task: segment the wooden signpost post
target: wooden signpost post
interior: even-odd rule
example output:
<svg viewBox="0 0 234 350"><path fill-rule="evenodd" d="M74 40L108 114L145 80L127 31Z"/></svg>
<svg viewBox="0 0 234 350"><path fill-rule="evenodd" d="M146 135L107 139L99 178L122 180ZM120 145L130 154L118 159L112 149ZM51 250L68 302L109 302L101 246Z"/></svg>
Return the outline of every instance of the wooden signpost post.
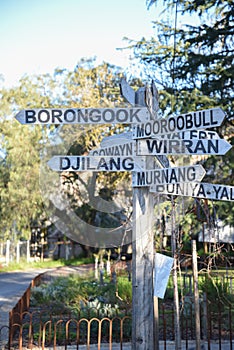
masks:
<svg viewBox="0 0 234 350"><path fill-rule="evenodd" d="M15 117L21 124L120 124L133 124L132 131L118 135L108 137L103 140L99 149L92 150L89 155L78 155L74 156L62 155L55 156L49 160L48 165L51 169L59 172L70 171L132 171L133 199L133 225L132 242L133 246L132 269L133 278L132 283L133 292L132 309L132 350L159 350L158 327L158 313L157 300L154 296L153 280L154 272L154 258L155 254L153 225L154 193L220 200L234 201L234 187L200 182L206 173L201 165L171 168L166 155L171 154L206 154L224 154L232 147L228 142L220 138L216 132L203 129L220 126L226 114L219 108L215 108L183 114L176 117L172 116L165 119L157 119L158 101L156 88L153 83L134 91L123 78L120 85L121 94L133 106L129 108L105 108L29 109L21 111ZM155 157L162 168L155 167ZM180 345L176 344L176 349Z"/></svg>
<svg viewBox="0 0 234 350"><path fill-rule="evenodd" d="M158 324L158 306L157 297L154 297L154 287L153 283L154 277L155 254L154 241L154 223L153 219L154 199L148 188L143 186L133 189L133 231L132 244L133 248L132 257L132 349L136 350L159 349ZM158 103L157 90L152 82L151 88L147 87L141 88L134 92L124 79L120 85L122 96L133 105L146 106L150 109L152 119L157 118ZM160 155L159 162L164 166L168 166L169 163L165 156ZM146 165L147 169L151 169L154 162L153 157L148 157Z"/></svg>

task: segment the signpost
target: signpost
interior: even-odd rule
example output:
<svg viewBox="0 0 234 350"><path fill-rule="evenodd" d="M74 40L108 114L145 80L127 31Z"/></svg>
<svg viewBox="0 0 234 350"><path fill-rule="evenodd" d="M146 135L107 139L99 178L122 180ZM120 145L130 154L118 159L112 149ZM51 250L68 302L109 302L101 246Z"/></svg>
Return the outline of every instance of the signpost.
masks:
<svg viewBox="0 0 234 350"><path fill-rule="evenodd" d="M222 139L202 139L180 140L176 140L164 139L160 140L152 139L146 139L142 140L137 140L137 155L141 156L144 155L155 155L159 154L174 155L178 154L203 155L209 155L213 154L218 155L223 155L227 153L232 147L226 140Z"/></svg>
<svg viewBox="0 0 234 350"><path fill-rule="evenodd" d="M169 183L188 182L200 181L205 175L205 169L200 165L193 165L195 166L176 167L172 168L160 169L148 170L137 172L133 172L132 177L132 183L133 187L140 187L157 185Z"/></svg>
<svg viewBox="0 0 234 350"><path fill-rule="evenodd" d="M182 182L180 183L171 183L158 185L154 185L150 186L150 191L155 193L162 194L181 196L185 196L215 200L234 201L234 186L227 186L223 185L206 183L192 182Z"/></svg>
<svg viewBox="0 0 234 350"><path fill-rule="evenodd" d="M126 124L139 123L143 121L145 122L150 120L150 114L147 108L83 108L53 109L28 109L20 111L15 117L21 124Z"/></svg>
<svg viewBox="0 0 234 350"><path fill-rule="evenodd" d="M159 349L158 324L158 312L157 297L154 298L153 288L155 247L154 246L154 232L153 228L154 224L153 218L154 200L154 196L149 192L149 188L145 187L140 187L133 190L133 204L132 255L132 345L132 349L136 350ZM146 105L147 100L149 104L148 107L153 118L157 115L157 107L158 103L156 90L153 83L150 88L143 87L135 92L127 83L123 78L120 85L122 94L130 103L142 106ZM152 163L154 163L153 157L147 157L147 169L152 168ZM161 164L168 164L167 158L160 155L161 159L157 158Z"/></svg>
<svg viewBox="0 0 234 350"><path fill-rule="evenodd" d="M228 186L198 182L205 176L205 169L200 165L171 168L166 155L172 154L207 155L222 155L229 151L232 146L215 132L208 129L221 125L225 117L225 113L219 108L214 108L182 114L176 117L170 116L166 119L157 119L158 103L157 89L153 83L134 91L123 78L120 85L121 93L133 107L129 108L56 108L28 109L20 111L15 118L22 124L119 124L133 124L132 131L104 138L100 148L91 151L88 156L82 155L71 156L65 155L55 156L49 160L48 165L51 169L59 172L70 171L78 172L83 171L132 171L133 197L133 218L132 241L133 247L132 270L133 311L132 316L132 349L137 350L159 350L158 325L158 312L157 299L153 294L154 257L155 256L153 222L154 193L176 196L186 196L216 200L234 201L234 186ZM159 169L155 165L155 157L163 168Z"/></svg>
<svg viewBox="0 0 234 350"><path fill-rule="evenodd" d="M221 108L214 108L212 109L204 110L180 115L176 117L171 116L165 119L161 119L152 121L148 121L147 123L138 124L133 126L133 138L136 139L151 137L154 137L161 134L167 134L171 133L210 128L216 127L221 125L224 119L225 115Z"/></svg>

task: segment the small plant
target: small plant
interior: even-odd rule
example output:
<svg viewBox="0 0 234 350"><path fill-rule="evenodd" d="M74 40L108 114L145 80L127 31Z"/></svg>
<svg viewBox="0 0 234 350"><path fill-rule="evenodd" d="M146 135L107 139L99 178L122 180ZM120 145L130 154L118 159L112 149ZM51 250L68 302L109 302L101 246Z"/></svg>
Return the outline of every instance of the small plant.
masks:
<svg viewBox="0 0 234 350"><path fill-rule="evenodd" d="M121 276L122 277L118 277L117 284L117 289L118 297L124 302L128 304L131 304L132 300L132 284L128 279L128 278Z"/></svg>
<svg viewBox="0 0 234 350"><path fill-rule="evenodd" d="M31 293L31 306L36 307L40 307L54 312L57 310L68 312L69 311L77 317L85 317L89 318L96 317L112 317L118 315L124 314L127 307L131 302L131 282L128 281L126 277L118 277L118 292L116 292L116 286L108 281L105 284L101 285L90 277L69 276L67 277L59 277L53 280L51 283L32 288Z"/></svg>
<svg viewBox="0 0 234 350"><path fill-rule="evenodd" d="M208 300L213 301L217 301L215 300L220 299L227 298L229 294L228 285L229 284L225 282L221 279L213 278L209 275L206 275L202 282L200 283L200 287L202 291L206 293L207 295Z"/></svg>
<svg viewBox="0 0 234 350"><path fill-rule="evenodd" d="M89 318L98 317L102 318L104 317L108 317L110 318L118 315L119 311L119 306L116 304L112 306L111 304L101 302L98 298L96 298L92 301L88 301L87 303L81 303L81 313L82 317Z"/></svg>

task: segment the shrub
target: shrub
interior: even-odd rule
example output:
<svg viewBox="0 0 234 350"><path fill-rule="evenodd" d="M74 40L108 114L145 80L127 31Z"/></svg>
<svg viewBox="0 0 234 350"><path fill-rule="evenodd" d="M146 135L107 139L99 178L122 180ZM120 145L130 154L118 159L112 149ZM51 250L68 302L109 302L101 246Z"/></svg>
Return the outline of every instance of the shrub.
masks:
<svg viewBox="0 0 234 350"><path fill-rule="evenodd" d="M124 314L123 310L127 309L127 304L131 303L131 283L125 278L121 276L118 280L118 285L119 293L116 297L116 286L110 282L100 286L96 281L91 278L76 276L69 276L67 277L59 277L53 280L51 283L32 288L31 293L31 306L39 307L54 311L60 309L61 312L70 310L75 317L102 317L104 316L111 317Z"/></svg>

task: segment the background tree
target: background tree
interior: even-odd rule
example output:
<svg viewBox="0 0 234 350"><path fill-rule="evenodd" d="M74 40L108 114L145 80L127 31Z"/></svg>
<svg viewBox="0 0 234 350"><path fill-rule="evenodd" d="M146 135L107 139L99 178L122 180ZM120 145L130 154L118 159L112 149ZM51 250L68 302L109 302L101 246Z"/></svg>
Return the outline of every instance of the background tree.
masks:
<svg viewBox="0 0 234 350"><path fill-rule="evenodd" d="M37 108L48 105L51 106L49 97L44 94L44 85L37 85L26 76L20 82L19 86L15 88L5 89L1 90L0 126L1 132L1 148L5 156L0 165L1 177L0 195L1 199L0 209L1 221L0 219L1 235L2 238L10 238L13 229L19 232L18 238L22 237L29 238L32 221L40 219L43 212L43 204L41 199L38 178L38 172L40 164L40 151L42 146L40 142L42 138L42 130L37 126L30 128L25 128L13 119L13 115L20 109L31 107ZM44 80L49 77L43 77Z"/></svg>
<svg viewBox="0 0 234 350"><path fill-rule="evenodd" d="M104 227L108 228L121 227L130 214L131 208L130 198L125 198L120 194L123 190L126 194L126 190L130 185L130 175L127 173L101 173L103 172L86 174L70 172L72 173L62 173L63 189L66 194L66 198L69 199L72 208L77 215L89 224L98 227ZM67 87L65 95L67 101L73 101L73 107L119 107L125 105L120 95L119 84L122 74L116 68L105 63L100 66L87 69L87 62L81 61L74 71L69 73L66 77L65 84ZM99 147L103 138L118 133L129 131L128 125L120 125L116 126L110 125L90 126L90 130L80 133L81 128L67 125L60 130L60 134L64 142L69 144L71 137L74 141L69 149L68 154L72 155L83 154L87 154L92 150ZM119 204L122 200L122 205L116 205L116 212L105 212L105 208L110 207L116 199ZM84 232L79 232L79 237L75 237L78 241L82 241L82 234L88 234ZM83 247L87 254L90 250L89 247ZM70 232L74 240L74 228Z"/></svg>
<svg viewBox="0 0 234 350"><path fill-rule="evenodd" d="M13 119L17 112L25 108L94 107L112 107L125 105L120 96L118 84L122 76L121 70L106 63L97 66L93 60L81 60L73 71L57 69L52 76L48 75L35 76L22 78L18 86L10 89L4 89L0 90L1 98L1 148L5 154L0 164L1 180L0 194L1 198L0 212L2 237L9 237L13 226L17 229L20 237L28 238L30 234L30 226L35 222L42 223L50 219L44 200L41 195L41 184L39 180L40 168L46 152L51 148L57 155L60 146L55 139L57 138L68 144L72 142L68 149L68 154L87 154L91 149L99 147L102 137L128 130L128 126L96 126L81 132L82 127L68 126L29 126L21 125ZM99 213L88 205L89 199L98 193L106 200L112 200L116 185L122 181L128 182L130 176L125 173L99 174L92 177L86 182L82 179L82 175L77 173L71 173L60 176L64 184L63 189L71 201L73 209L89 222L102 221L101 225L108 226L118 225L123 218L122 214L117 213L117 217L101 218ZM84 197L84 186L86 193Z"/></svg>
<svg viewBox="0 0 234 350"><path fill-rule="evenodd" d="M145 79L153 78L161 88L159 92L161 109L164 117L172 113L178 114L198 110L216 107L220 107L226 112L227 116L224 124L217 129L220 137L225 137L231 144L233 139L233 125L234 95L233 90L234 60L234 22L233 1L218 0L198 1L193 0L188 2L183 0L169 1L150 0L146 2L149 8L150 6L164 4L163 16L153 23L157 33L155 37L148 40L144 38L137 42L129 39L129 47L133 50L134 64L140 65ZM216 183L233 185L233 171L234 163L231 151L224 156L203 157L202 163L207 171L207 175L203 181ZM219 217L233 224L233 212L232 205L227 202L216 202L214 205ZM188 162L196 157L190 157L190 160L183 158L184 162ZM179 158L174 156L174 160L178 163Z"/></svg>

